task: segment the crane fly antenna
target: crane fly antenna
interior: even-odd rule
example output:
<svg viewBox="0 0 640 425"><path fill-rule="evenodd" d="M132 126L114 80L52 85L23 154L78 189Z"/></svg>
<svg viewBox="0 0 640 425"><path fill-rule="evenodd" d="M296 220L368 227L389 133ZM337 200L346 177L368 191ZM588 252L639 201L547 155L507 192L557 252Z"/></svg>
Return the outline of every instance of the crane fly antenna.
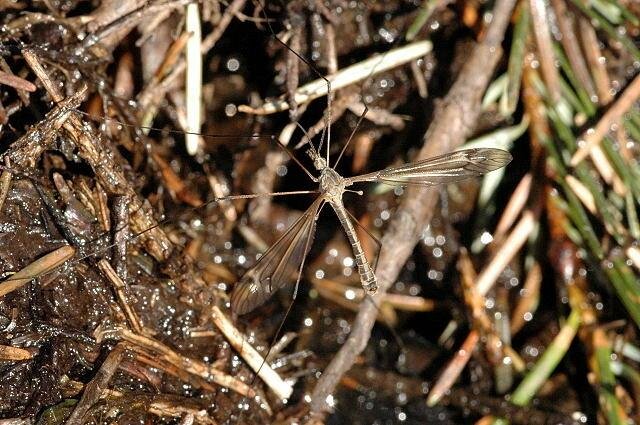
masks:
<svg viewBox="0 0 640 425"><path fill-rule="evenodd" d="M314 157L319 156L319 152L315 147L313 144L309 135L305 128L297 121L294 121L297 127L303 132L304 136L305 137L310 148L309 148L313 153ZM316 181L317 183L317 180L313 180Z"/></svg>
<svg viewBox="0 0 640 425"><path fill-rule="evenodd" d="M325 113L325 125L327 137L327 165L329 162L329 150L331 119L331 84L329 79L324 75L299 53L292 49L283 41L277 36L266 13L265 4L262 0L254 0L259 4L266 23L270 31L273 38L286 49L293 54L306 65L315 75L326 83L328 92L327 101L327 109L328 113ZM320 152L322 147L325 133L324 129L318 149Z"/></svg>
<svg viewBox="0 0 640 425"><path fill-rule="evenodd" d="M368 106L364 103L364 110L359 117L357 122L352 131L347 141L342 148L338 157L333 167L334 169L337 168L340 161L347 148L351 141L354 137L361 123L366 115L368 111Z"/></svg>
<svg viewBox="0 0 640 425"><path fill-rule="evenodd" d="M275 140L279 147L285 151L291 160L293 160L307 175L312 181L317 183L318 179L296 158L286 145L285 145L276 137L274 137ZM297 125L301 125L300 124L296 122ZM312 146L310 142L309 144Z"/></svg>

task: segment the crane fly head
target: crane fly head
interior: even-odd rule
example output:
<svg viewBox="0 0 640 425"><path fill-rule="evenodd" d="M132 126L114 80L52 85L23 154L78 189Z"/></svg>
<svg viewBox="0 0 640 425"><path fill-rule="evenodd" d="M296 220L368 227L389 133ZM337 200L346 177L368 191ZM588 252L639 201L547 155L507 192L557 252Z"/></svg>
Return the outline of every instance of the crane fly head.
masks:
<svg viewBox="0 0 640 425"><path fill-rule="evenodd" d="M308 149L306 152L313 162L314 166L316 170L321 171L327 168L327 163L325 159L319 155L317 151L314 149Z"/></svg>

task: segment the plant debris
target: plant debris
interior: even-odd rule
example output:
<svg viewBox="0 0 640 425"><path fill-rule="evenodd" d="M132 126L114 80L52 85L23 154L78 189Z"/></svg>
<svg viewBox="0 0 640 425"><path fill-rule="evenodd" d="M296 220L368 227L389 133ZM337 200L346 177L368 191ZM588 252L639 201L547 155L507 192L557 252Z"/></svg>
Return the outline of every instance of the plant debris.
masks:
<svg viewBox="0 0 640 425"><path fill-rule="evenodd" d="M640 151L640 7L629 0L535 0L384 2L317 0L280 2L207 0L22 2L0 2L0 418L19 423L377 423L632 423L640 419L640 339L640 220ZM356 229L365 254L376 268L380 292L372 298L362 291L349 244L331 215L321 215L294 303L291 291L281 291L256 311L238 317L229 308L229 293L239 279L310 205L312 184L300 166L312 168L303 150L322 141L336 159L345 148L340 174L362 174L467 147L496 147L511 151L514 163L481 179L426 189L376 185L345 195L345 205L360 224ZM261 196L276 191L292 196Z"/></svg>

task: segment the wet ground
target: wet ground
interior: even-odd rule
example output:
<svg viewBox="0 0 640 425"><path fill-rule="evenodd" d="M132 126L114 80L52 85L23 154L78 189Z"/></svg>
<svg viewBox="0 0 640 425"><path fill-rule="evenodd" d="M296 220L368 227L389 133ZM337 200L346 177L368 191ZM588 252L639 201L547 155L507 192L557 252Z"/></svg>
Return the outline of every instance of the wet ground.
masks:
<svg viewBox="0 0 640 425"><path fill-rule="evenodd" d="M165 54L183 32L183 5L169 7L173 12L139 10L143 18L122 12L117 20L90 2L2 3L1 66L38 86L34 92L1 86L0 136L10 182L0 214L0 271L5 279L42 256L70 244L76 255L54 270L46 269L0 299L0 418L23 418L26 423L62 423L79 405L85 410L70 423L278 423L305 419L307 398L319 375L347 339L358 303L359 278L353 266L353 255L335 217L326 210L321 217L296 299L290 312L291 286L248 315L234 318L228 308L228 292L257 259L311 203L313 195L202 203L222 195L314 189L313 183L272 141L295 116L304 128L323 127L324 99L290 113L260 116L238 112L238 104L259 105L261 100L316 78L315 72L279 43L267 24L322 74L330 72L335 57L338 69L398 46L420 9L412 2L336 2L326 11L313 2L290 2L287 7L271 4L264 12L250 1L226 28L204 58L202 149L193 157L184 148L182 73L176 72L182 57ZM493 366L480 349L451 391L437 407L426 407L426 395L470 324L455 265L460 246L467 246L499 217L490 213L503 207L526 160L518 157L486 212L474 209L480 182L474 180L443 189L436 214L391 292L402 296L396 304L382 309L367 347L356 364L340 382L327 423L470 423L487 414L509 417L514 423L572 423L572 412L593 409L593 395L579 393L576 365L567 366L535 406L525 410L509 405L493 385ZM432 40L434 51L415 63L373 76L335 95L330 151L335 158L357 123L361 95L373 111L394 124L379 124L366 119L359 126L338 171L348 176L409 161L419 147L437 101L451 86L480 28L480 20L461 20L475 5L454 3L439 8L419 34ZM292 398L285 404L255 375L212 321L212 307L221 308L281 376L295 383ZM362 196L346 193L346 206L370 233L381 238L403 190L372 184ZM32 52L64 99L87 85L87 94L77 107L88 115L71 112L84 128L56 123L51 94L24 58L25 50ZM557 331L554 306L543 306L513 344L529 362ZM208 1L202 8L205 36L225 25L225 5ZM490 111L483 115L478 134L503 123ZM82 132L106 153L93 156L78 140ZM369 258L375 258L376 243L363 231L359 234ZM269 346L290 332L293 341L274 352ZM212 368L233 379L237 386L220 385ZM296 130L289 145L294 147L304 136ZM518 265L512 266L513 286L518 282ZM110 267L125 285L108 278ZM308 167L303 147L295 155ZM166 21L152 21L160 13L168 13Z"/></svg>

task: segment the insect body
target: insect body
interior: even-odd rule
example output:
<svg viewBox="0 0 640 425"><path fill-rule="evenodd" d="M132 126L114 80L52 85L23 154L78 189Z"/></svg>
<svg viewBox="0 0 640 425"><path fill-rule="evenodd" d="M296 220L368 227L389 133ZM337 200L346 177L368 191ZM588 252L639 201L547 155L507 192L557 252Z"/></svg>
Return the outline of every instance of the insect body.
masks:
<svg viewBox="0 0 640 425"><path fill-rule="evenodd" d="M322 198L332 206L347 236L353 250L355 261L361 281L363 287L368 294L372 295L376 293L378 288L376 277L370 265L367 260L358 238L354 227L343 204L342 196L346 188L354 183L340 176L335 170L327 165L325 160L318 156L316 160L313 157L313 150L310 154L314 160L315 167L321 172L319 180L321 194Z"/></svg>
<svg viewBox="0 0 640 425"><path fill-rule="evenodd" d="M428 186L449 183L484 174L502 167L511 162L511 155L505 151L493 148L480 148L463 150L354 177L343 177L333 168L313 149L307 152L320 174L318 181L320 195L307 210L241 279L234 289L231 296L231 307L237 314L245 314L264 303L274 292L292 281L293 272L297 272L295 296L305 258L313 238L317 218L325 203L329 203L335 211L352 247L356 264L362 285L367 294L375 294L378 288L374 271L365 256L353 224L343 203L342 196L349 186L363 182L380 182L397 186L413 185Z"/></svg>

